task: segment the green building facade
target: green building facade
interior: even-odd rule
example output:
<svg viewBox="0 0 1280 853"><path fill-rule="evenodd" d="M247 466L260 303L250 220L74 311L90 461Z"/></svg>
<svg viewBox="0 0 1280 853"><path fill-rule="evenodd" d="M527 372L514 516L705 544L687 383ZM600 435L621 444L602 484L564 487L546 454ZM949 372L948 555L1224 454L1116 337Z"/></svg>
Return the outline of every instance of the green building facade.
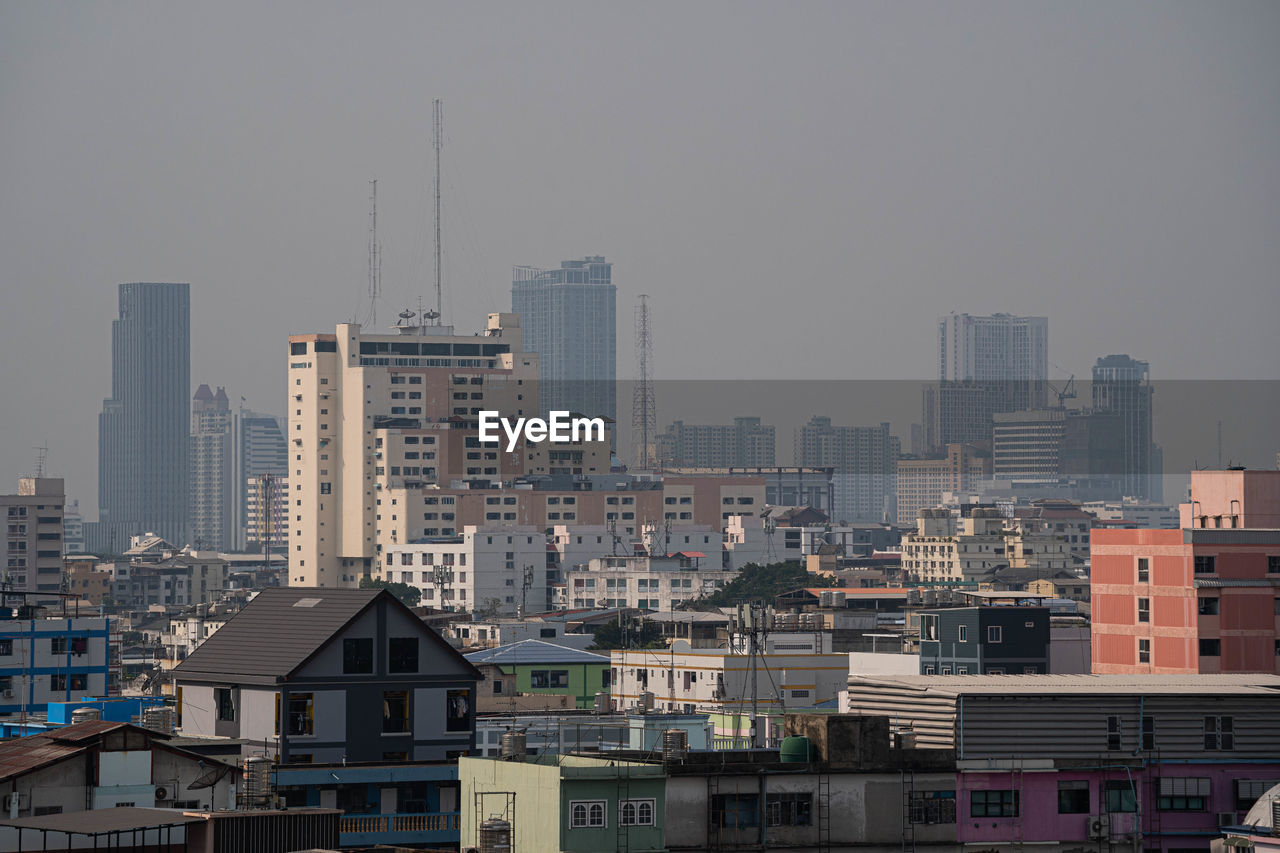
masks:
<svg viewBox="0 0 1280 853"><path fill-rule="evenodd" d="M614 759L564 755L541 755L518 761L465 757L458 760L461 795L461 847L479 846L479 827L494 816L509 821L514 828L513 849L571 853L596 853L609 850L625 850L641 853L665 851L665 810L666 778L663 767Z"/></svg>
<svg viewBox="0 0 1280 853"><path fill-rule="evenodd" d="M531 639L465 655L466 659L477 666L489 665L498 666L506 673L514 675L516 692L524 694L568 695L573 697L577 708L585 709L594 707L596 693L610 690L610 657Z"/></svg>

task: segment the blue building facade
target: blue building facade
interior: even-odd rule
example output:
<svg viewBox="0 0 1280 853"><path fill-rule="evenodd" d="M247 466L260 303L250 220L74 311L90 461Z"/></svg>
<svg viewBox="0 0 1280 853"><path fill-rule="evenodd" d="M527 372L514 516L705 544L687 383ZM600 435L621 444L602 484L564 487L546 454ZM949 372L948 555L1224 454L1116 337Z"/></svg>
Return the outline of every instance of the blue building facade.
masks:
<svg viewBox="0 0 1280 853"><path fill-rule="evenodd" d="M104 696L108 693L110 660L109 647L110 619L103 617L13 618L11 609L0 608L0 714L29 713L45 713L51 702L70 701L84 697Z"/></svg>

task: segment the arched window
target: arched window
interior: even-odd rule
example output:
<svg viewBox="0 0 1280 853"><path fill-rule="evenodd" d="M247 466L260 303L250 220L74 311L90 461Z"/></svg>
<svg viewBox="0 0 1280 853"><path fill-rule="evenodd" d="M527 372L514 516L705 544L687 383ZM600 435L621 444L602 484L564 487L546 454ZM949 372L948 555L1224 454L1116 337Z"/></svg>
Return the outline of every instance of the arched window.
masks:
<svg viewBox="0 0 1280 853"><path fill-rule="evenodd" d="M596 802L590 805L590 812L589 825L593 827L601 827L605 825L604 816L604 804Z"/></svg>
<svg viewBox="0 0 1280 853"><path fill-rule="evenodd" d="M583 804L573 804L571 822L572 827L582 827L587 826L587 807Z"/></svg>
<svg viewBox="0 0 1280 853"><path fill-rule="evenodd" d="M636 807L634 803L628 801L623 803L621 813L621 820L622 824L628 826L636 824Z"/></svg>
<svg viewBox="0 0 1280 853"><path fill-rule="evenodd" d="M636 824L643 825L649 826L654 824L653 805L651 801L642 801L638 804L637 811L637 817Z"/></svg>

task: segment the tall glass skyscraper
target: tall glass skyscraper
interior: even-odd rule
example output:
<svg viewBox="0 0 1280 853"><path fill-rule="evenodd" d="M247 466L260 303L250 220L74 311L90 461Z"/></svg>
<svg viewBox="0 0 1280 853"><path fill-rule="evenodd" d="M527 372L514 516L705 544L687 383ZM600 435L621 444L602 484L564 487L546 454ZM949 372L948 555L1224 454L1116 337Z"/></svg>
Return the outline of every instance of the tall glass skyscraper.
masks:
<svg viewBox="0 0 1280 853"><path fill-rule="evenodd" d="M178 546L186 544L188 500L190 409L190 318L189 285L185 283L128 283L119 285L119 316L112 325L112 395L105 401L99 421L99 540L104 548L120 553L129 547L128 536L151 531Z"/></svg>
<svg viewBox="0 0 1280 853"><path fill-rule="evenodd" d="M512 311L520 315L524 351L540 354L539 395L542 414L555 409L616 419L616 290L611 281L612 265L602 256L588 256L581 260L563 261L559 269L542 270L530 267L516 267L513 272Z"/></svg>

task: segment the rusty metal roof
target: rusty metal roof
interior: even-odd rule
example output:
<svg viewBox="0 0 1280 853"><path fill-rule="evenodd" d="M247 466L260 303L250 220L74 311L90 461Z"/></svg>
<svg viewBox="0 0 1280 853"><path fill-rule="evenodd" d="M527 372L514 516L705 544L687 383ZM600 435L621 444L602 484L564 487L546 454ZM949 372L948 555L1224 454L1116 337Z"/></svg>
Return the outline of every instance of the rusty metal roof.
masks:
<svg viewBox="0 0 1280 853"><path fill-rule="evenodd" d="M54 764L81 753L88 748L88 742L95 740L106 732L129 725L121 722L95 720L76 724L30 736L0 742L0 781Z"/></svg>

